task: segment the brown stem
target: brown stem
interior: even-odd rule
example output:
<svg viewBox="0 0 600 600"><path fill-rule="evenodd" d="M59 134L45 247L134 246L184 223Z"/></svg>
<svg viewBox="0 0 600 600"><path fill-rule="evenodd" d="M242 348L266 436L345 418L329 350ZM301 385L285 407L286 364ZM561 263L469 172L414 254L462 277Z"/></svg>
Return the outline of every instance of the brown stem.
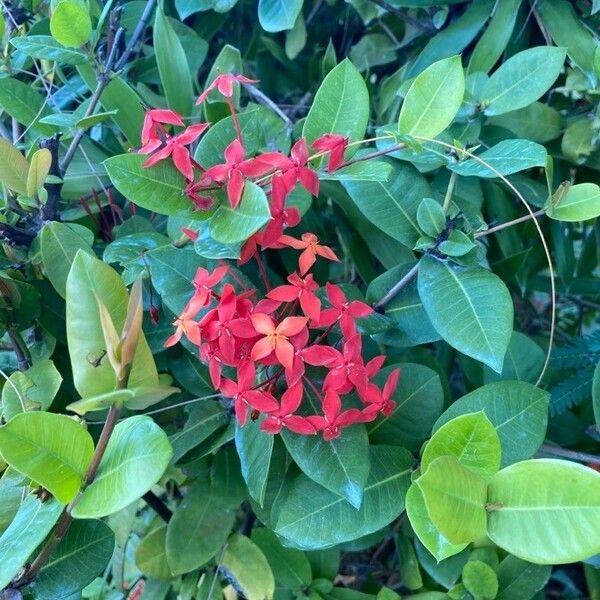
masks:
<svg viewBox="0 0 600 600"><path fill-rule="evenodd" d="M339 169L349 166L356 163L366 161L380 156L384 156L396 151L406 148L404 143L400 143L381 150L365 155L343 162L339 167Z"/></svg>
<svg viewBox="0 0 600 600"><path fill-rule="evenodd" d="M490 228L484 231L479 232L473 236L477 239L505 229L517 224L528 221L535 217L542 216L545 214L545 209L541 209L531 214L528 214L518 218L505 223L500 224L496 226Z"/></svg>
<svg viewBox="0 0 600 600"><path fill-rule="evenodd" d="M589 464L600 465L600 456L582 452L565 449L547 444L543 444L540 449L540 454L547 454L564 457L572 460Z"/></svg>

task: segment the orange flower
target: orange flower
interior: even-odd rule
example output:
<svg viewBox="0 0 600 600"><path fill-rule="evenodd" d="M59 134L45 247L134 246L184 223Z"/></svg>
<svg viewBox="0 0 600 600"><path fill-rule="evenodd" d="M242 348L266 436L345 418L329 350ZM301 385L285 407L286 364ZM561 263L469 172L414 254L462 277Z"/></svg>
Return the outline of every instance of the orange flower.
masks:
<svg viewBox="0 0 600 600"><path fill-rule="evenodd" d="M300 241L288 235L282 235L278 242L296 249L304 249L299 258L300 275L305 275L316 261L317 254L329 260L336 261L340 261L331 248L318 244L319 241L316 235L312 233L303 233Z"/></svg>
<svg viewBox="0 0 600 600"><path fill-rule="evenodd" d="M277 359L286 369L291 369L293 365L294 353L294 347L288 338L301 332L306 325L308 319L305 317L286 317L278 326L269 315L261 313L256 313L250 316L250 318L257 333L265 336L256 342L251 351L251 359L255 361L265 358L274 352Z"/></svg>
<svg viewBox="0 0 600 600"><path fill-rule="evenodd" d="M172 323L176 328L176 332L165 341L164 346L169 347L175 345L181 338L184 334L194 345L200 345L201 341L201 335L198 323L194 319L198 313L204 306L204 299L200 293L196 292L177 319Z"/></svg>

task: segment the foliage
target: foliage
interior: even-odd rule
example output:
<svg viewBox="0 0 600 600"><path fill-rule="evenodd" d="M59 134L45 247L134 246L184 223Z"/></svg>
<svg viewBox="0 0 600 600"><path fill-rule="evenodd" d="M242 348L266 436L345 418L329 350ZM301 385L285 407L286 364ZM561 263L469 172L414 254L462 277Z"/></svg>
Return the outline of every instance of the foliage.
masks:
<svg viewBox="0 0 600 600"><path fill-rule="evenodd" d="M600 331L599 48L600 3L562 0L124 0L0 0L0 372L3 376L0 416L0 598L148 598L281 600L514 599L600 598Z"/></svg>

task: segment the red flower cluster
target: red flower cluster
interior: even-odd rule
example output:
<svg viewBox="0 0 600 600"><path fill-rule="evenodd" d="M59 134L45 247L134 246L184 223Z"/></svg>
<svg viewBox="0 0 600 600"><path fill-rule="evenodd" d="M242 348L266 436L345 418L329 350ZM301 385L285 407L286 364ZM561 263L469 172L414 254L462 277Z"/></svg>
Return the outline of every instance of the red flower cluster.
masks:
<svg viewBox="0 0 600 600"><path fill-rule="evenodd" d="M332 249L320 243L314 233L303 233L300 239L284 234L284 228L299 225L300 214L297 208L285 205L288 196L298 184L315 196L319 193L319 175L310 165L311 160L328 154L328 172L343 167L348 138L335 134L326 134L312 144L319 153L311 157L305 138L295 142L289 156L273 151L247 158L232 97L234 83L250 84L255 82L241 75L219 75L197 101L202 103L213 89L222 94L230 108L237 135L224 151L224 163L204 169L191 158L189 147L209 126L205 123L192 125L177 135L168 134L166 126L183 127L183 119L171 110L151 110L146 114L140 152L151 155L144 165L149 167L169 157L187 180L186 193L197 209L204 210L212 204L210 191L224 185L231 208L238 207L247 179L261 185L270 199L271 221L247 241L241 250L240 265L255 257L269 293L259 299L256 290L238 290L231 282L223 282L229 271L227 266L218 267L211 273L200 267L193 281L194 295L174 323L176 330L165 346L175 345L183 336L199 348L200 358L208 364L212 384L223 396L232 400L237 418L242 425L252 416L265 415L260 428L274 434L286 428L297 433L310 435L321 432L325 440L336 438L344 427L374 420L379 414L390 415L395 406L392 397L400 371L394 370L381 390L373 381L386 357L379 356L365 363L362 354L362 340L356 325L357 319L368 316L373 310L361 301L348 301L341 287L327 283L326 290L329 306L325 309L316 293L320 286L309 272L319 257L334 261L339 260ZM287 283L272 289L258 249L280 249L285 247L299 250L299 272L290 274ZM302 400L308 392L321 404L323 414L307 414ZM341 400L352 394L355 406L343 409ZM197 236L192 230L183 230L190 238Z"/></svg>

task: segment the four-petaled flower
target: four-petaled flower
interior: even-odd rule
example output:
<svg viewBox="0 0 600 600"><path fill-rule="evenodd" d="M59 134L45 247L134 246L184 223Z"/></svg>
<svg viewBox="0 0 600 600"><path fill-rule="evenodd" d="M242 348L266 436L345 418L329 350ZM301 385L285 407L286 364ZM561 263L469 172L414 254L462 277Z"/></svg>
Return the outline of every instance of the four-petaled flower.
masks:
<svg viewBox="0 0 600 600"><path fill-rule="evenodd" d="M356 328L355 319L365 317L373 313L373 309L365 303L357 300L352 301L348 301L345 294L339 286L326 282L326 289L331 308L322 309L319 326L329 327L339 320L340 327L344 336L349 338L356 334L357 330Z"/></svg>
<svg viewBox="0 0 600 600"><path fill-rule="evenodd" d="M174 111L165 109L153 109L146 112L141 135L141 141L144 146L152 139L160 138L160 134L166 134L166 130L162 125L184 126L184 123L180 115Z"/></svg>
<svg viewBox="0 0 600 600"><path fill-rule="evenodd" d="M345 137L338 134L327 133L322 136L313 142L312 147L322 152L329 152L327 171L332 172L338 169L343 164L344 158L344 153L348 144L348 137Z"/></svg>
<svg viewBox="0 0 600 600"><path fill-rule="evenodd" d="M294 358L294 347L288 338L299 334L305 327L308 319L304 317L287 317L278 324L269 316L263 313L254 313L250 317L253 326L257 333L263 336L254 345L251 352L251 359L255 361L266 358L273 352L277 359L285 369L292 369Z"/></svg>
<svg viewBox="0 0 600 600"><path fill-rule="evenodd" d="M362 418L361 411L355 408L351 408L342 412L342 407L340 397L336 391L329 389L325 394L323 401L323 416L317 415L307 417L307 420L314 426L316 430L321 431L325 441L329 441L340 436L342 428L361 422Z"/></svg>
<svg viewBox="0 0 600 600"><path fill-rule="evenodd" d="M298 299L301 308L305 315L315 322L319 322L321 310L321 302L314 293L319 287L311 273L303 279L294 273L288 276L289 285L285 285L279 286L268 292L267 297L281 302L291 302Z"/></svg>
<svg viewBox="0 0 600 600"><path fill-rule="evenodd" d="M199 346L201 341L201 334L198 322L194 320L198 313L203 307L203 300L194 295L182 312L173 323L176 328L176 332L165 341L165 347L169 347L175 345L180 340L183 335L193 343Z"/></svg>
<svg viewBox="0 0 600 600"><path fill-rule="evenodd" d="M196 102L196 106L203 103L211 92L216 89L220 94L226 98L232 98L234 89L233 86L234 82L240 83L253 84L258 82L257 80L253 80L241 75L237 75L229 73L226 73L217 75L210 85L201 93Z"/></svg>
<svg viewBox="0 0 600 600"><path fill-rule="evenodd" d="M315 263L318 256L334 261L340 261L335 253L327 246L321 245L316 235L312 233L303 233L300 241L288 235L282 235L278 241L282 244L303 251L300 255L299 260L300 274L305 275Z"/></svg>
<svg viewBox="0 0 600 600"><path fill-rule="evenodd" d="M291 150L289 159L287 159L287 163L281 166L283 171L282 178L287 190L291 191L299 181L305 189L314 196L318 196L319 190L319 179L317 173L307 166L309 155L306 141L303 137L295 143Z"/></svg>
<svg viewBox="0 0 600 600"><path fill-rule="evenodd" d="M261 425L261 430L273 434L278 433L284 428L299 434L310 435L316 433L316 429L307 418L294 414L301 404L303 396L303 388L301 383L297 383L286 390L281 397L281 402L277 409L269 412Z"/></svg>
<svg viewBox="0 0 600 600"><path fill-rule="evenodd" d="M300 223L300 215L299 210L295 207L286 207L285 203L288 192L281 176L273 175L271 183L271 191L270 212L272 218L267 225L263 233L262 243L263 247L268 247L276 243L283 233L284 227L294 227Z"/></svg>

